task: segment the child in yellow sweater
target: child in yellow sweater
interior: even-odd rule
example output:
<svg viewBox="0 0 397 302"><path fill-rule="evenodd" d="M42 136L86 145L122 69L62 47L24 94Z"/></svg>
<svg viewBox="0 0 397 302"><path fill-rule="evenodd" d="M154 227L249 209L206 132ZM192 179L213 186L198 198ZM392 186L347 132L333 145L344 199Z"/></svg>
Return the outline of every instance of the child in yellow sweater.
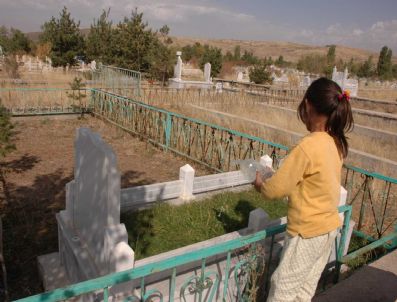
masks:
<svg viewBox="0 0 397 302"><path fill-rule="evenodd" d="M263 180L258 172L254 185L258 191L262 192L266 198L273 199L288 196L287 232L280 263L272 276L268 302L283 301L309 301L314 296L318 281L329 257L338 228L341 224L337 208L339 201L342 163L348 152L348 145L345 133L353 128L353 118L348 93L342 91L338 84L325 78L320 78L311 84L298 108L298 115L310 133L301 140L298 145L294 147L281 166L271 178Z"/></svg>

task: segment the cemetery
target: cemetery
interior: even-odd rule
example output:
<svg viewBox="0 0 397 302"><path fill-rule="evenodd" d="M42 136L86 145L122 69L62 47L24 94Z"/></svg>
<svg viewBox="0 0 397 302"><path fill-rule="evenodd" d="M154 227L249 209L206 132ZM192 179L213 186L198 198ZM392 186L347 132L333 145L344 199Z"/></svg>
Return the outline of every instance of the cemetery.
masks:
<svg viewBox="0 0 397 302"><path fill-rule="evenodd" d="M297 117L297 108L310 84L324 73L343 88L349 90L355 128L349 135L349 154L343 166L338 209L341 222L313 301L334 301L339 294L363 280L368 288L382 287L378 294L394 297L392 278L379 285L374 271L381 269L392 277L396 269L389 265L395 259L397 244L397 136L397 108L395 83L358 77L353 60L341 69L335 57L335 45L329 46L325 61L327 69L320 72L307 71L282 59L258 58L250 51L222 54L218 48L197 43L190 47L172 46L168 26L152 32L137 11L113 28L104 11L99 22L114 35L108 42L120 45L118 52L107 52L101 59L88 43L99 44L93 35L87 38L87 57L74 54L67 63L51 51L51 43L38 45L50 50L29 55L27 50L5 56L0 44L0 99L4 116L10 119L14 146L6 146L0 168L1 201L0 206L0 299L24 302L87 301L265 301L270 291L270 279L280 260L286 234L288 199L267 200L252 187L256 171L276 171L296 143L308 133ZM143 47L144 56L130 57L131 41L122 36L132 21L142 25L145 43L136 35L133 43L149 45L158 51ZM231 72L227 76L217 77L227 56ZM252 71L259 68L265 80L252 80ZM43 29L58 26L55 20L44 24ZM64 6L62 18L70 17ZM194 58L194 51L202 54Z"/></svg>
<svg viewBox="0 0 397 302"><path fill-rule="evenodd" d="M77 127L76 131L62 144L68 144L68 158L74 158L72 167L65 162L66 171L49 176L57 183L57 204L47 215L51 222L46 224L48 248L35 248L36 255L29 262L29 276L34 276L36 259L40 278L33 277L38 287L41 282L51 298L58 300L78 296L84 301L131 298L149 300L157 299L189 301L205 296L208 301L242 299L265 294L271 273L278 261L285 225L286 201L266 201L251 189L251 180L238 164L238 160L251 159L276 169L292 144L302 137L293 123L290 128L272 119L271 114L264 116L269 131L265 133L252 126L254 113L246 112L251 120L246 119L239 107L246 105L281 111L272 115L294 117L293 110L301 96L301 91L264 90L258 94L247 89L235 92L204 90L190 87L152 88L141 87L141 78L135 72L103 66L94 72L92 88L83 88L80 101L69 97L75 90L38 88L24 89L6 88L1 91L4 103L25 128L35 131L34 124L53 128L53 140L62 135L59 127ZM323 288L328 288L339 275L342 266L353 262L350 255L365 247L370 234L375 247L393 248L388 243L393 234L395 187L393 178L375 174L353 166L345 166L344 175L340 211L345 223L335 253L331 255L329 267L322 280ZM385 149L388 143L395 144L392 132L394 120L381 111L378 122L383 129ZM256 270L264 274L262 293L250 291L251 277ZM41 159L22 155L22 169L32 169L40 164ZM74 114L84 110L86 118L74 123ZM108 133L108 126L112 129L105 139L113 142L111 147L96 131ZM379 130L372 123L373 139L381 139ZM140 163L140 168L126 169L131 161ZM378 108L395 107L387 103L377 103ZM290 145L278 138L291 136ZM357 163L369 163L369 157L365 157ZM357 99L357 106L370 106ZM379 159L373 158L374 164L379 169ZM56 290L71 285L73 290ZM370 132L362 129L357 129L367 136ZM387 168L394 169L390 159ZM5 234L11 229L5 224ZM10 186L11 195L17 192ZM385 187L389 195L382 195ZM57 120L57 116L70 118ZM115 142L123 137L122 144ZM376 211L371 213L367 205ZM15 164L9 166L16 171Z"/></svg>

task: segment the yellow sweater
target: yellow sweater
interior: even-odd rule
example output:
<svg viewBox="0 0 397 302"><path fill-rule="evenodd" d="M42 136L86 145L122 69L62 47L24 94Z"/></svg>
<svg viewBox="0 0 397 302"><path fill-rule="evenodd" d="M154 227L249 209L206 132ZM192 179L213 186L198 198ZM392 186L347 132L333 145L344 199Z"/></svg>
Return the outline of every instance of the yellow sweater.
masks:
<svg viewBox="0 0 397 302"><path fill-rule="evenodd" d="M321 235L336 229L341 223L337 209L339 202L340 194L341 174L342 162L333 138L327 132L312 132L301 140L298 145L294 147L275 174L269 179L263 183L262 192L268 199L275 199L289 196L287 220L287 232L293 236L300 235L304 238L309 238Z"/></svg>

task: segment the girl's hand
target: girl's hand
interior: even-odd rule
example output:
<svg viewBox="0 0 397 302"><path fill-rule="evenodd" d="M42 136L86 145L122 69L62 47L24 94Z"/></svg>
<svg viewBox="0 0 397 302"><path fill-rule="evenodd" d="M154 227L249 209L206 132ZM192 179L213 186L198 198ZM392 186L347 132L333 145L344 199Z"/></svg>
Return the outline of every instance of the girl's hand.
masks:
<svg viewBox="0 0 397 302"><path fill-rule="evenodd" d="M253 183L253 184L255 188L258 192L261 192L261 188L263 183L263 180L260 172L258 170L256 173L256 178L254 182Z"/></svg>

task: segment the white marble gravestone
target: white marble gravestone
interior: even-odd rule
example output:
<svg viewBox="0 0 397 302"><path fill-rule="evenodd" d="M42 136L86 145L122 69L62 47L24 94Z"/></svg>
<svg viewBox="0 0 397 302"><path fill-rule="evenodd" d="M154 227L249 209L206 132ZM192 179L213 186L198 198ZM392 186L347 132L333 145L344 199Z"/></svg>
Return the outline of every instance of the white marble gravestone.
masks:
<svg viewBox="0 0 397 302"><path fill-rule="evenodd" d="M243 76L244 78L243 72L239 71L237 74L237 82L242 82L243 80Z"/></svg>
<svg viewBox="0 0 397 302"><path fill-rule="evenodd" d="M183 63L181 57L182 53L181 51L177 51L176 56L177 54L177 62L174 68L174 78L180 80L181 78L182 73L182 69Z"/></svg>
<svg viewBox="0 0 397 302"><path fill-rule="evenodd" d="M204 81L207 82L211 82L211 65L208 61L204 66Z"/></svg>
<svg viewBox="0 0 397 302"><path fill-rule="evenodd" d="M117 166L116 157L112 149L103 141L99 135L86 128L79 128L77 132L75 143L75 163L74 180L66 184L66 209L57 214L59 238L59 251L61 265L65 267L68 279L72 283L98 277L110 273L132 268L134 264L134 252L128 245L128 236L124 224L120 224L120 176Z"/></svg>

